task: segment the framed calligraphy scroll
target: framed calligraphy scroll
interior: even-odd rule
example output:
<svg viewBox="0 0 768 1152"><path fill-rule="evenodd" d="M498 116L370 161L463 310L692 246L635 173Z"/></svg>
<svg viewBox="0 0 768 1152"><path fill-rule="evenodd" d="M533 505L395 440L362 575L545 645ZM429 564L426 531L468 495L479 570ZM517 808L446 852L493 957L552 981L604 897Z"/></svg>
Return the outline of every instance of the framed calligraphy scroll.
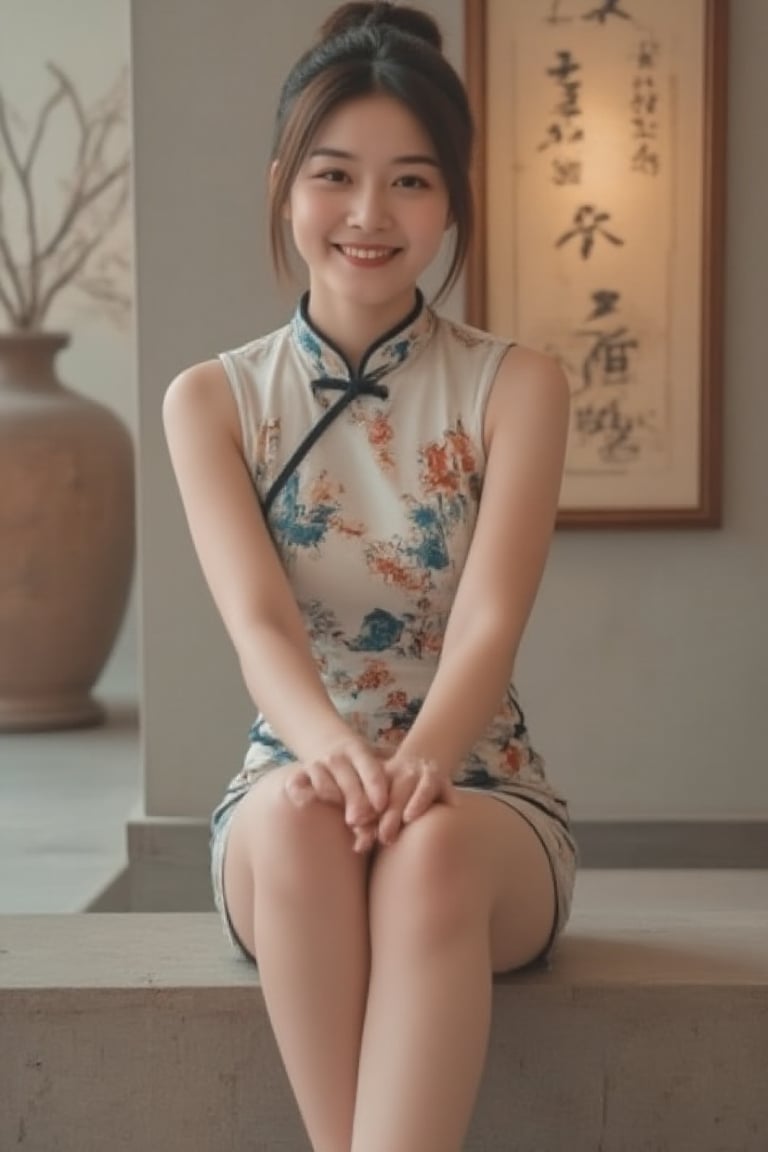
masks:
<svg viewBox="0 0 768 1152"><path fill-rule="evenodd" d="M465 0L466 78L479 131L474 178L479 224L467 271L467 318L469 322L550 353L561 362L572 388L571 423L558 523L563 526L719 526L720 520L722 301L725 138L726 0Z"/></svg>

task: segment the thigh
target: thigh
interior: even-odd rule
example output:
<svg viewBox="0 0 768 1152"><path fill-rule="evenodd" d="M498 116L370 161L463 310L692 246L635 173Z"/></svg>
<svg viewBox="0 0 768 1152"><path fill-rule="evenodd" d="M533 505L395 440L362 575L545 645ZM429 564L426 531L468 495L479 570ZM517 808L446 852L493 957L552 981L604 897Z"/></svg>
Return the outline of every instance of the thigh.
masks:
<svg viewBox="0 0 768 1152"><path fill-rule="evenodd" d="M489 910L492 967L495 972L503 972L524 966L537 958L548 948L557 922L558 906L556 887L550 858L538 834L519 811L490 794L457 788L457 804L480 861L478 872L487 886L486 895Z"/></svg>
<svg viewBox="0 0 768 1152"><path fill-rule="evenodd" d="M253 857L248 845L252 840L254 819L262 805L268 804L276 789L282 786L280 768L274 768L252 783L229 815L222 842L218 844L214 857L214 865L220 875L214 880L214 888L220 887L220 911L224 918L231 941L251 960L255 960L253 888Z"/></svg>
<svg viewBox="0 0 768 1152"><path fill-rule="evenodd" d="M257 957L258 932L255 919L257 895L271 894L270 898L293 904L293 895L324 885L338 890L340 877L352 874L352 883L363 884L368 860L353 851L353 834L345 823L342 807L318 799L298 809L285 794L286 777L296 768L295 762L268 770L251 785L231 816L221 857L223 909L233 936L251 958Z"/></svg>
<svg viewBox="0 0 768 1152"><path fill-rule="evenodd" d="M287 774L297 766L292 763L268 768L249 783L245 792L231 813L223 842L217 852L221 893L221 907L231 939L251 960L255 959L254 889L254 874L257 869L263 876L279 863L277 839L281 828L280 809L289 803L284 792Z"/></svg>

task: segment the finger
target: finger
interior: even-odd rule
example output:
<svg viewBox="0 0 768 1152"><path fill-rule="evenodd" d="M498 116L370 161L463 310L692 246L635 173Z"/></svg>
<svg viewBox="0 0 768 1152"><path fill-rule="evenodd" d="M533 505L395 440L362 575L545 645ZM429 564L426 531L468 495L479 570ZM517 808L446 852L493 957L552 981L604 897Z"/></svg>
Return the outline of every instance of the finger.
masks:
<svg viewBox="0 0 768 1152"><path fill-rule="evenodd" d="M324 802L344 807L345 798L338 784L325 764L321 761L316 761L306 766L306 771L317 798Z"/></svg>
<svg viewBox="0 0 768 1152"><path fill-rule="evenodd" d="M361 781L366 796L374 812L383 813L386 809L389 801L390 781L386 771L383 758L372 751L362 748L352 754L351 760Z"/></svg>
<svg viewBox="0 0 768 1152"><path fill-rule="evenodd" d="M298 808L303 808L315 799L315 791L312 785L311 780L306 770L302 768L291 774L285 783L284 790L291 802Z"/></svg>
<svg viewBox="0 0 768 1152"><path fill-rule="evenodd" d="M352 829L354 837L353 849L356 853L363 854L369 852L373 847L377 839L377 825L375 822L370 824L357 826Z"/></svg>
<svg viewBox="0 0 768 1152"><path fill-rule="evenodd" d="M402 827L404 812L409 804L419 781L418 770L414 767L401 768L395 776L390 787L390 799L388 807L381 817L378 827L378 840L384 845L392 844L396 839Z"/></svg>
<svg viewBox="0 0 768 1152"><path fill-rule="evenodd" d="M346 822L350 825L363 825L371 822L377 813L367 795L360 776L355 766L345 754L335 754L323 763L340 791L342 796Z"/></svg>
<svg viewBox="0 0 768 1152"><path fill-rule="evenodd" d="M434 762L423 762L418 782L407 804L403 814L403 823L409 823L421 816L446 792L445 783L451 784L442 775Z"/></svg>

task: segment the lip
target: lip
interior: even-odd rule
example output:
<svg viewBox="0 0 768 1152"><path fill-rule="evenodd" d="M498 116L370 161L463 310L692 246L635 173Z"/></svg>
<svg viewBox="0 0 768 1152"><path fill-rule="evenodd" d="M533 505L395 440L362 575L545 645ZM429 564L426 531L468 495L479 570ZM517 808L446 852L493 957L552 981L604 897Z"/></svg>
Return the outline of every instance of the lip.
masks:
<svg viewBox="0 0 768 1152"><path fill-rule="evenodd" d="M394 246L335 243L334 247L344 258L348 262L357 267L373 268L382 266L388 263L399 253L400 249Z"/></svg>

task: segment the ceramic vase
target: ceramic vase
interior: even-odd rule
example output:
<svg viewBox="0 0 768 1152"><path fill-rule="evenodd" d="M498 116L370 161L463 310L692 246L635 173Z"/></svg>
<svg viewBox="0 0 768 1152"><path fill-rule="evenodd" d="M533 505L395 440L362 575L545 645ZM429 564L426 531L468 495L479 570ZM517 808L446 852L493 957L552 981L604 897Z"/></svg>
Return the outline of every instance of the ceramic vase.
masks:
<svg viewBox="0 0 768 1152"><path fill-rule="evenodd" d="M114 644L126 608L134 562L134 455L128 430L110 410L66 387L58 377L54 358L70 342L66 333L0 333L0 731L26 731L78 727L101 723L104 710L91 694Z"/></svg>

